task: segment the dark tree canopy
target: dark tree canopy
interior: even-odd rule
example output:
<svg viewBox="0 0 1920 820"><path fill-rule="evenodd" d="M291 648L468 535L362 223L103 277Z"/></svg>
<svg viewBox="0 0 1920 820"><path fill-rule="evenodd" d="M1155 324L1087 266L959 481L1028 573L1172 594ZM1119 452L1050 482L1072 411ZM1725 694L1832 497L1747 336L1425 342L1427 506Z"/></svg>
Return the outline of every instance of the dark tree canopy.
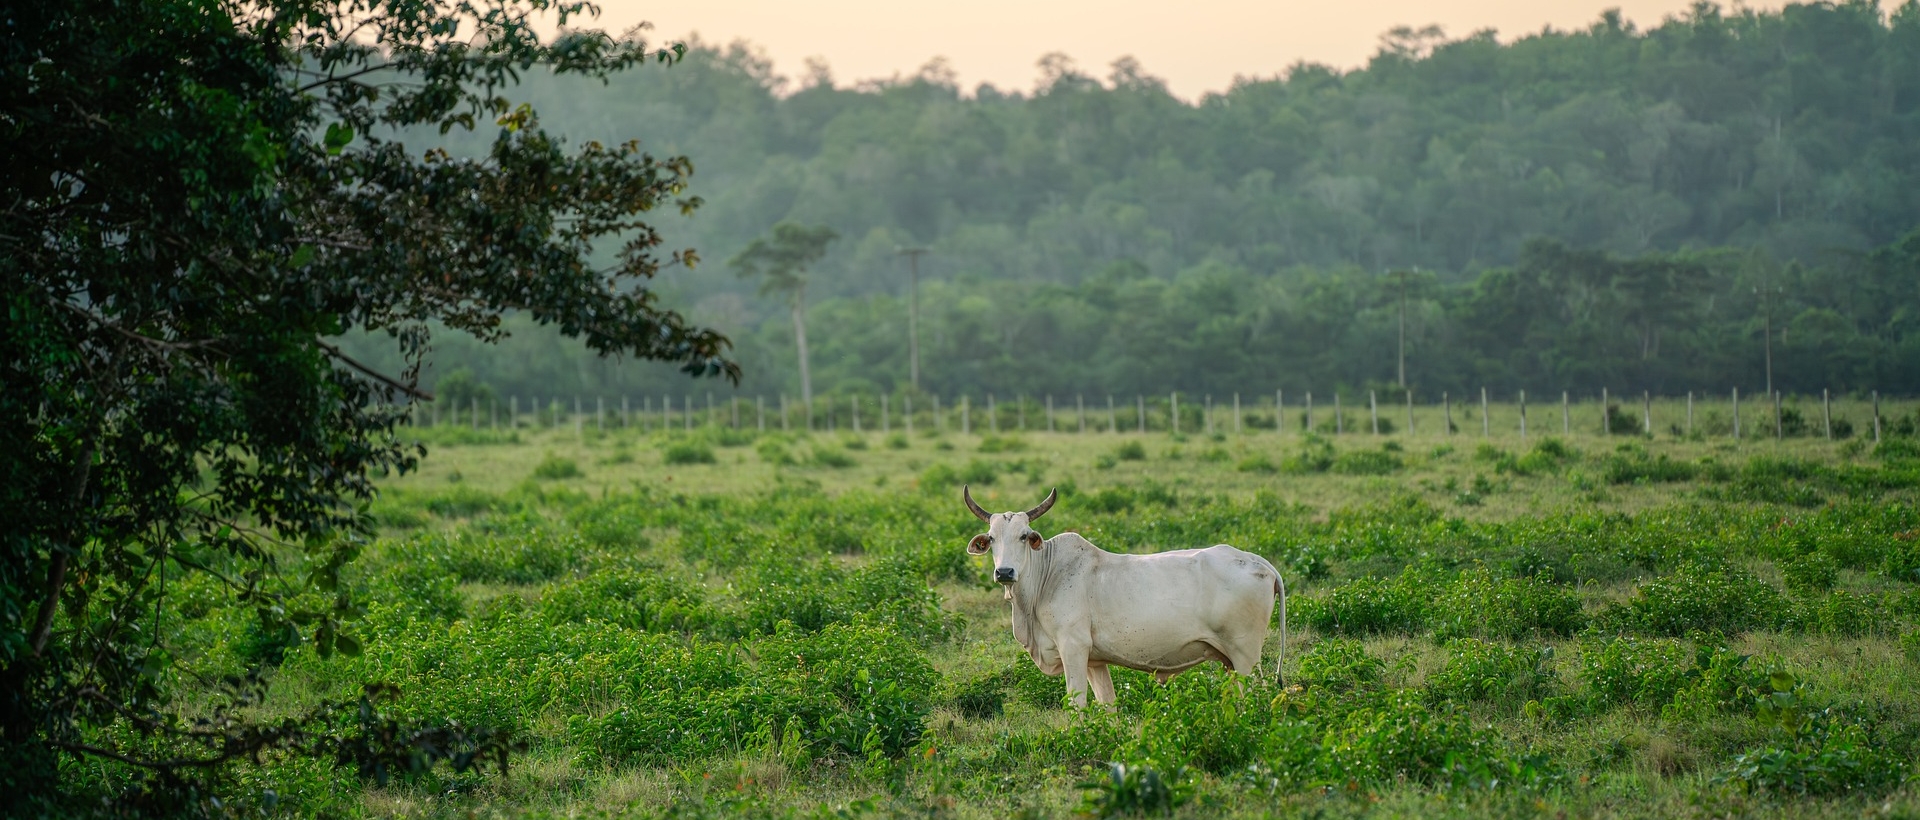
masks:
<svg viewBox="0 0 1920 820"><path fill-rule="evenodd" d="M412 468L419 453L397 437L398 410L436 327L495 341L509 312L551 325L600 354L673 361L689 374L738 377L724 338L661 306L647 282L663 265L695 263L692 251L664 251L648 220L662 209L692 210L688 159L644 154L636 143L567 145L543 131L533 110L502 95L526 71L595 77L682 54L586 30L542 42L529 25L539 16L576 25L587 4L549 0L75 0L11 5L0 28L0 301L0 502L8 524L0 534L0 802L57 813L90 797L163 814L201 809L223 761L265 750L329 755L370 772L505 749L502 739L465 731L442 737L325 709L287 724L252 726L236 711L259 695L258 682L234 681L209 721L187 723L173 709L166 683L180 661L163 639L156 601L184 574L204 574L259 611L262 630L352 653L352 600L333 590L368 528L363 508L378 473ZM391 334L408 366L383 374L350 359L324 339L355 330ZM76 795L63 791L58 760L66 755L127 769L123 795ZM417 127L492 133L485 155L459 159L385 136Z"/></svg>

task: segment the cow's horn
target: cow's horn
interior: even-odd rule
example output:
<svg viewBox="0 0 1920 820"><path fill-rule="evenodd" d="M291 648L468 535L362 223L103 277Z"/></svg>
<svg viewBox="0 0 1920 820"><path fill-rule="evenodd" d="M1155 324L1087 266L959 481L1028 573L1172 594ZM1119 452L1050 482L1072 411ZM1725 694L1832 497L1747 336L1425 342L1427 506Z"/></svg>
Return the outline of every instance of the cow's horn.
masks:
<svg viewBox="0 0 1920 820"><path fill-rule="evenodd" d="M970 490L968 485L963 485L963 498L970 511L983 521L990 522L991 518L990 514L980 507L970 496Z"/></svg>
<svg viewBox="0 0 1920 820"><path fill-rule="evenodd" d="M1050 490L1049 494L1045 500L1040 504L1026 513L1027 517L1030 521L1036 520L1048 512L1057 500L1057 490Z"/></svg>

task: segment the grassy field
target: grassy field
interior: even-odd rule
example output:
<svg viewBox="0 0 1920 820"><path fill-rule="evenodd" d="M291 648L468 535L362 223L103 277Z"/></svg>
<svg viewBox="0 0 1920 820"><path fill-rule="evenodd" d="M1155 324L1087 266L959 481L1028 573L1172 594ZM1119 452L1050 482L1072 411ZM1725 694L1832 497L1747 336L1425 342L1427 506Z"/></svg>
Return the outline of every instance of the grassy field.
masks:
<svg viewBox="0 0 1920 820"><path fill-rule="evenodd" d="M1180 816L1659 816L1920 814L1920 791L1908 784L1920 746L1920 511L1920 449L1911 437L1767 440L1661 434L1519 436L1516 423L1484 438L1471 414L1451 437L1416 418L1415 434L1325 436L1251 429L1236 433L802 434L705 429L681 431L420 428L430 453L418 473L390 478L373 509L383 531L354 568L362 655L326 657L257 631L242 610L185 605L172 622L191 664L216 674L262 658L276 663L274 709L351 696L370 680L397 684L392 714L510 728L528 745L507 776L433 773L375 784L314 764L267 761L256 773L282 813L342 816L1065 816L1173 809ZM1293 618L1286 681L1195 671L1161 687L1142 674L1116 673L1117 709L1063 710L1061 679L1041 676L1013 641L1000 592L963 544L981 528L958 501L962 482L990 509L1027 508L1056 486L1063 496L1042 531L1076 530L1109 550L1145 552L1226 542L1266 555L1288 576Z"/></svg>

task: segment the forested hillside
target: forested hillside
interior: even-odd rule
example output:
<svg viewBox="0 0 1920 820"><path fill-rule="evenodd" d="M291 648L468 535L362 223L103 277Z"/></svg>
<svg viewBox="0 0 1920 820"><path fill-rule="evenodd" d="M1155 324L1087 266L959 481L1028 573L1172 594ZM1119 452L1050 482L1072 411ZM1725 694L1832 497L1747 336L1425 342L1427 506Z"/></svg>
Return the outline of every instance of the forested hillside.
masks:
<svg viewBox="0 0 1920 820"><path fill-rule="evenodd" d="M669 273L662 285L696 316L731 334L748 373L744 393L798 392L786 304L759 296L720 263L781 219L830 226L842 236L811 276L809 321L818 392L895 390L907 379L904 245L931 248L922 263L923 388L938 392L1322 389L1393 380L1402 283L1406 284L1409 381L1424 395L1479 387L1547 391L1764 389L1766 328L1772 328L1773 382L1782 389L1914 391L1920 379L1920 165L1920 2L1888 10L1869 2L1790 6L1777 13L1699 5L1687 17L1639 31L1608 12L1585 30L1508 38L1393 31L1369 66L1350 72L1300 64L1191 103L1173 98L1145 67L1124 59L1097 77L1060 56L1042 60L1035 89L960 88L939 62L893 81L837 84L822 67L797 81L779 77L749 47L696 45L684 64L621 74L608 86L533 77L513 94L534 103L544 128L579 141L640 139L653 153L690 155L702 208L665 226L670 247L697 247L706 264ZM521 340L475 360L462 348L441 351L440 372L463 363L505 393L683 391L672 372L592 361L524 331ZM493 129L451 136L456 153L482 153Z"/></svg>

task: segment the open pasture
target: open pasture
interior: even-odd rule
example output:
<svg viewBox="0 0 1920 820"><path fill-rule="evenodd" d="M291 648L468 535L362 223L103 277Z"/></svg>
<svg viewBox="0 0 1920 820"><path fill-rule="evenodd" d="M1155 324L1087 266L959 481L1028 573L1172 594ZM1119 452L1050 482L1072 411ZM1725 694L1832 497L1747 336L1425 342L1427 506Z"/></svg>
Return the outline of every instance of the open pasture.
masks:
<svg viewBox="0 0 1920 820"><path fill-rule="evenodd" d="M415 430L431 451L420 472L388 479L373 509L382 531L353 569L362 653L323 658L252 628L245 611L185 607L168 621L212 668L275 657L275 709L350 696L369 680L395 684L390 714L509 728L527 746L505 777L430 773L372 786L324 767L265 764L257 774L286 810L347 816L823 816L1054 817L1173 810L1178 816L1839 816L1920 812L1920 792L1908 784L1920 746L1920 511L1920 451L1913 438L1740 440L1664 435L1317 435L1272 432L958 435L529 429L506 432L445 427ZM1268 557L1288 577L1292 631L1286 679L1236 679L1211 666L1158 686L1143 674L1116 669L1117 709L1063 710L1061 680L1040 675L1012 639L1001 593L963 544L982 528L958 500L964 482L989 509L1026 509L1056 486L1063 496L1040 530L1076 530L1108 550L1146 552L1227 542Z"/></svg>

